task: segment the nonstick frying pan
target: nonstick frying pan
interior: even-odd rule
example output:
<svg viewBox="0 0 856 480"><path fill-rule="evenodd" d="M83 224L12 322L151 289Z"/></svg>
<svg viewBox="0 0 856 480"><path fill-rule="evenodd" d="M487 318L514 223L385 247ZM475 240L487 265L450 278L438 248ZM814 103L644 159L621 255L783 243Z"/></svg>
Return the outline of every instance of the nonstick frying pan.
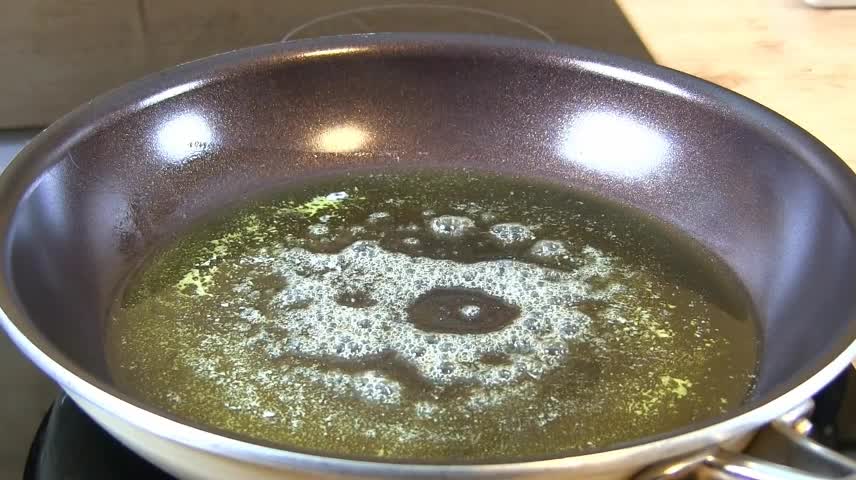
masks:
<svg viewBox="0 0 856 480"><path fill-rule="evenodd" d="M669 69L575 48L491 37L444 35L385 34L326 38L255 47L215 56L152 75L92 101L48 128L20 153L0 179L0 241L3 247L0 292L4 328L26 355L64 388L87 413L133 450L180 478L627 478L648 467L641 478L674 478L701 465L727 476L736 465L753 475L767 467L780 479L795 473L726 453L771 421L792 438L807 399L847 366L856 353L856 302L852 282L856 268L856 182L846 165L813 137L778 115L732 92ZM467 167L524 175L562 184L629 206L665 222L699 241L732 269L750 295L762 323L762 356L755 394L744 406L718 419L599 452L545 461L484 465L411 465L333 458L267 447L196 426L153 410L114 388L104 362L103 331L108 308L129 271L153 246L206 215L255 193L323 174L381 167L427 167ZM601 119L583 150L568 145L569 131L586 114ZM358 128L370 142L343 146L321 141L326 131ZM846 461L827 455L846 471Z"/></svg>

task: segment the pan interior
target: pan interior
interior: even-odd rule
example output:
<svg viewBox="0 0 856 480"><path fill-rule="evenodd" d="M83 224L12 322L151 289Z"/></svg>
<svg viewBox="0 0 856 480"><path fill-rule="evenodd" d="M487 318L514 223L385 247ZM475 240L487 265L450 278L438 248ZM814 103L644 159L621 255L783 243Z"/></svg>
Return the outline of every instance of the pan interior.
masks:
<svg viewBox="0 0 856 480"><path fill-rule="evenodd" d="M439 462L504 461L575 454L665 432L719 416L744 402L753 387L758 355L758 329L746 295L728 269L697 243L631 210L546 182L459 169L384 173L354 173L311 181L209 219L146 259L113 308L107 335L108 364L118 386L136 397L185 419L276 445L343 456Z"/></svg>

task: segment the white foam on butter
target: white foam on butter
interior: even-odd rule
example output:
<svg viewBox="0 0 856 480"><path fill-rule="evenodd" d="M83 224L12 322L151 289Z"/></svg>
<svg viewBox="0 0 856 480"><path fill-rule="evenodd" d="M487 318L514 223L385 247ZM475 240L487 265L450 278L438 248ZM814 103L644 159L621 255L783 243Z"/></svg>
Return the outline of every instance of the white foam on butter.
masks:
<svg viewBox="0 0 856 480"><path fill-rule="evenodd" d="M448 215L445 215L433 218L429 221L429 227L431 232L435 237L443 239L455 239L463 237L476 232L476 225L474 221L468 217Z"/></svg>
<svg viewBox="0 0 856 480"><path fill-rule="evenodd" d="M359 241L336 254L313 253L300 248L286 248L279 252L272 267L288 287L276 295L269 306L267 323L289 333L287 342L270 351L271 356L278 355L357 362L392 352L417 370L422 377L438 385L462 383L488 386L514 383L522 379L538 379L562 364L568 352L566 343L586 333L590 319L574 307L580 299L596 299L609 295L610 291L592 291L586 280L609 269L609 260L603 256L593 257L592 264L572 272L559 271L521 261L499 260L466 264L387 251L371 241ZM476 334L424 332L408 321L407 310L418 298L434 289L463 288L478 290L518 307L521 313L511 324L497 331ZM337 303L343 292L361 292L371 298L371 305L359 309ZM511 365L493 365L480 361L485 355L502 354L511 359ZM548 275L551 281L541 281Z"/></svg>
<svg viewBox="0 0 856 480"><path fill-rule="evenodd" d="M229 335L206 335L198 346L203 350L220 350L231 359L232 371L228 374L201 356L193 359L190 366L201 375L231 389L244 386L231 408L254 410L267 420L281 417L281 411L260 409L254 385L267 389L271 384L281 384L283 405L304 401L304 386L315 385L333 394L380 406L402 405L404 385L380 372L373 370L346 371L328 366L331 361L355 365L390 353L416 371L421 379L441 388L462 383L470 386L461 401L475 412L532 395L538 380L567 362L575 341L584 338L592 320L575 307L581 301L606 299L620 290L620 286L595 290L589 285L591 277L607 275L615 268L612 259L590 246L581 251L580 267L571 271L554 269L532 262L505 259L468 263L414 256L387 250L374 241L358 240L337 253L316 253L296 246L269 248L240 260L262 276L278 275L284 288L272 296L263 312L239 301L233 306L244 325L233 325ZM408 307L433 289L473 289L517 307L521 314L508 325L493 332L471 334L424 332L407 319ZM529 254L536 262L571 255L561 241L536 239L531 227L507 222L484 229L498 244L510 247L533 242ZM480 228L468 217L446 215L431 218L425 223L432 236L452 242L476 233ZM411 406L417 416L428 418L438 413L439 404L427 399ZM250 277L232 288L247 300L260 299ZM312 224L306 229L308 234L323 241L331 233L326 224ZM461 315L476 322L480 311L477 305L463 305ZM271 362L265 365L249 364L251 351L260 352ZM264 375L250 382L240 376L260 368ZM369 223L387 220L388 213L370 214ZM405 237L403 245L419 245L417 238ZM287 415L293 419L303 418L292 408ZM483 361L486 357L503 358L504 362ZM310 360L306 365L287 358Z"/></svg>
<svg viewBox="0 0 856 480"><path fill-rule="evenodd" d="M513 246L525 244L535 239L535 235L530 227L517 223L501 223L493 225L488 231L493 240L503 246Z"/></svg>
<svg viewBox="0 0 856 480"><path fill-rule="evenodd" d="M291 373L300 376L315 383L320 383L336 394L352 396L368 403L391 405L401 404L402 390L400 383L378 372L372 370L358 373L348 373L337 370L329 370L321 371L317 369L302 367L295 367Z"/></svg>

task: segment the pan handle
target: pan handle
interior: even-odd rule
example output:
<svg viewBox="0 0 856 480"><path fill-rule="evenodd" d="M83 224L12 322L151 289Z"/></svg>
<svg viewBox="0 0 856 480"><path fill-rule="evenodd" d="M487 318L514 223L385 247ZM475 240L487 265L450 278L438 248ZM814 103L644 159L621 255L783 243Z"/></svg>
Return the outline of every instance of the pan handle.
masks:
<svg viewBox="0 0 856 480"><path fill-rule="evenodd" d="M693 478L715 480L856 480L856 462L814 441L807 436L812 426L808 418L814 406L813 401L809 400L771 424L759 432L754 443L765 442L780 458L785 450L787 458L773 461L752 454L736 453L717 448L695 454L681 460L664 462L646 469L636 476L633 480L675 480ZM786 460L790 466L777 462Z"/></svg>

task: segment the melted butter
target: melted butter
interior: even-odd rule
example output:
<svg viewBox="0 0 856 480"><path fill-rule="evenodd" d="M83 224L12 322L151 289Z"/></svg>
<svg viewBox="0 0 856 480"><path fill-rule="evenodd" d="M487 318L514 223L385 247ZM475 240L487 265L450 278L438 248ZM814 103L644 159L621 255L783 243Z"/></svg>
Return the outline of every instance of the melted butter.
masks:
<svg viewBox="0 0 856 480"><path fill-rule="evenodd" d="M757 355L757 334L748 306L726 271L696 245L626 211L553 186L473 173L425 174L344 176L282 193L276 198L246 207L198 228L154 255L131 280L108 328L110 366L120 388L188 420L285 447L339 455L442 462L505 460L574 454L664 432L719 415L740 404L752 389Z"/></svg>

